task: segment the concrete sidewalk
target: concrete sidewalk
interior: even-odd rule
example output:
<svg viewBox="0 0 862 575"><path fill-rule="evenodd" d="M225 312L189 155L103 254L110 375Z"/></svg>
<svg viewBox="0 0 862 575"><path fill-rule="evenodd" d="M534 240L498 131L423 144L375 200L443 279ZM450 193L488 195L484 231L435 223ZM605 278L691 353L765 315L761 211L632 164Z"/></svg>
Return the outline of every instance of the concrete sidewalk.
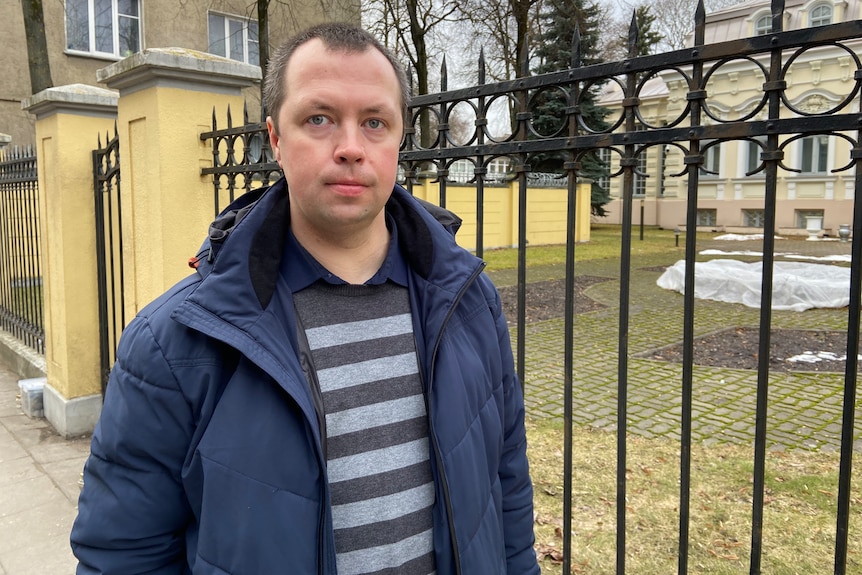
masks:
<svg viewBox="0 0 862 575"><path fill-rule="evenodd" d="M32 419L23 414L19 404L17 375L0 362L0 575L68 575L74 573L76 564L69 545L69 532L76 513L80 474L89 450L89 438L63 440L44 419Z"/></svg>

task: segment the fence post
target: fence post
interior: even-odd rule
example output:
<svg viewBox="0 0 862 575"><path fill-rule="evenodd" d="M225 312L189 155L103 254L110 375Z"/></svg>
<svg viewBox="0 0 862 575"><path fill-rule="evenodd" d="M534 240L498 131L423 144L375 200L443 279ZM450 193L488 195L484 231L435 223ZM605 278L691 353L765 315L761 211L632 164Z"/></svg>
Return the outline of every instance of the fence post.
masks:
<svg viewBox="0 0 862 575"><path fill-rule="evenodd" d="M97 143L97 135L112 129L116 117L117 95L101 88L77 84L47 89L25 100L21 106L36 117L36 137L41 235L43 302L46 342L46 384L43 397L45 417L62 436L67 437L92 432L101 409L101 394L99 368L99 343L95 235L96 225L93 208L92 150Z"/></svg>
<svg viewBox="0 0 862 575"><path fill-rule="evenodd" d="M212 219L212 180L200 174L201 168L212 164L213 156L209 142L200 141L200 133L211 130L213 109L226 112L229 106L238 112L243 109L242 88L251 86L261 78L258 67L183 48L147 49L96 72L99 81L119 91L118 114L118 131L121 143L120 164L122 177L124 285L125 303L128 318L132 317L144 306L190 272L187 262L198 250Z"/></svg>

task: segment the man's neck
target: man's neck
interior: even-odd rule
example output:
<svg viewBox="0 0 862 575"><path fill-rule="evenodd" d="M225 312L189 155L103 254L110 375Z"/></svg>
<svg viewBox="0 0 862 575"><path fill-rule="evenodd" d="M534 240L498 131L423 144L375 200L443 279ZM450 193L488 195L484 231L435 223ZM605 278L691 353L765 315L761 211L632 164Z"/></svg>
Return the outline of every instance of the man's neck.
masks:
<svg viewBox="0 0 862 575"><path fill-rule="evenodd" d="M324 237L294 228L294 234L297 240L309 253L317 261L329 271L350 284L363 284L379 270L386 258L389 247L389 232L385 225L369 228L364 234L341 237Z"/></svg>

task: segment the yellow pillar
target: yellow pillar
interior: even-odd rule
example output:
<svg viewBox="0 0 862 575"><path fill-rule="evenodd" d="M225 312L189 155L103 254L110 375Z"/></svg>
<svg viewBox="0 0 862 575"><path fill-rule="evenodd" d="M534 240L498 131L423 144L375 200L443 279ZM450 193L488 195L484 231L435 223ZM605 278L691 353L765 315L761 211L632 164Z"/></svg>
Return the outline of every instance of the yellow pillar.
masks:
<svg viewBox="0 0 862 575"><path fill-rule="evenodd" d="M200 140L200 133L210 131L213 109L223 115L229 107L238 113L243 107L242 89L260 81L260 68L192 50L176 48L146 50L98 71L97 78L110 88L119 90L118 129L121 141L121 159L125 280L124 284L126 316L130 319L144 306L190 272L186 261L197 252L213 217L213 187L211 178L200 176L200 168L213 165L210 144Z"/></svg>
<svg viewBox="0 0 862 575"><path fill-rule="evenodd" d="M92 154L99 134L113 133L117 103L117 94L101 88L81 85L72 85L47 89L24 101L21 105L36 117L36 135L41 232L43 299L46 340L46 384L43 398L45 417L62 436L69 437L93 431L101 406L101 387L99 369L99 333Z"/></svg>

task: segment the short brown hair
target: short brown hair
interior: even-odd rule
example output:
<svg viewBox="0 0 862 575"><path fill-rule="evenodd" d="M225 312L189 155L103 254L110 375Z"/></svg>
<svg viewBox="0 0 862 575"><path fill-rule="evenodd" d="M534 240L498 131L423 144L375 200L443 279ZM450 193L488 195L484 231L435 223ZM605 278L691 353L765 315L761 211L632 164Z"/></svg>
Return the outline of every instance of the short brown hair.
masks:
<svg viewBox="0 0 862 575"><path fill-rule="evenodd" d="M289 60L298 47L314 39L320 39L328 49L354 53L363 52L369 48L376 49L387 58L397 77L401 93L402 116L406 119L408 110L410 89L405 71L393 54L368 32L357 26L347 23L325 23L310 27L294 36L278 48L268 62L263 94L265 112L272 117L274 126L277 130L279 110L286 96L285 76Z"/></svg>

